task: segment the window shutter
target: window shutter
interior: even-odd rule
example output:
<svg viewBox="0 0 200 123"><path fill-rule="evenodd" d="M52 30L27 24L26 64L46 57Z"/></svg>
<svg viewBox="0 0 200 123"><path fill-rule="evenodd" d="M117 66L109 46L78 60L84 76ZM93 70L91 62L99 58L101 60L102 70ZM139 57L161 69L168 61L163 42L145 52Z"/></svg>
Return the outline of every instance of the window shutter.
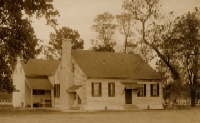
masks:
<svg viewBox="0 0 200 123"><path fill-rule="evenodd" d="M54 84L54 93L55 95L53 96L57 96L56 91L56 84Z"/></svg>
<svg viewBox="0 0 200 123"><path fill-rule="evenodd" d="M93 97L94 95L94 83L92 81L91 86L91 93Z"/></svg>
<svg viewBox="0 0 200 123"><path fill-rule="evenodd" d="M110 93L111 89L110 91L111 87L111 85L112 84L108 83L108 96L112 95Z"/></svg>
<svg viewBox="0 0 200 123"><path fill-rule="evenodd" d="M99 85L99 96L102 96L102 87L100 82Z"/></svg>
<svg viewBox="0 0 200 123"><path fill-rule="evenodd" d="M157 84L157 97L159 97L159 84Z"/></svg>
<svg viewBox="0 0 200 123"><path fill-rule="evenodd" d="M146 84L144 84L144 89L143 87L144 93L144 97L146 97Z"/></svg>
<svg viewBox="0 0 200 123"><path fill-rule="evenodd" d="M115 96L115 83L113 83L113 96Z"/></svg>
<svg viewBox="0 0 200 123"><path fill-rule="evenodd" d="M150 84L150 88L151 96L153 95L153 84Z"/></svg>
<svg viewBox="0 0 200 123"><path fill-rule="evenodd" d="M58 95L60 98L60 84L58 84Z"/></svg>

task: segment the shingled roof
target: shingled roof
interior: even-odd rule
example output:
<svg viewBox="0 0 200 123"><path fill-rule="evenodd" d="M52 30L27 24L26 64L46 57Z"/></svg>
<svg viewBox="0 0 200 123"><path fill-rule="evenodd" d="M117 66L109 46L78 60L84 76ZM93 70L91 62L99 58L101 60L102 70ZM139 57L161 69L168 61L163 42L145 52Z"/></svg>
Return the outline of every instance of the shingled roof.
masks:
<svg viewBox="0 0 200 123"><path fill-rule="evenodd" d="M25 72L25 75L49 75L54 74L60 63L60 60L49 60L35 59L31 59L26 63L26 65L24 61L21 61L22 66Z"/></svg>
<svg viewBox="0 0 200 123"><path fill-rule="evenodd" d="M74 51L73 49L72 54L73 58L88 78L110 78L129 79L135 79L146 80L159 79L159 77L158 73L147 64L139 55L135 54L114 53L112 52L98 52L90 51L78 50Z"/></svg>
<svg viewBox="0 0 200 123"><path fill-rule="evenodd" d="M107 79L111 78L122 79L133 79L148 80L159 79L159 77L158 73L147 64L139 55L135 54L114 53L112 52L98 52L82 50L72 50L72 57L87 77L88 78L98 78ZM54 74L54 73L58 67L61 61L59 60L47 60L35 59L31 59L25 64L22 60L21 62L26 75L49 75Z"/></svg>

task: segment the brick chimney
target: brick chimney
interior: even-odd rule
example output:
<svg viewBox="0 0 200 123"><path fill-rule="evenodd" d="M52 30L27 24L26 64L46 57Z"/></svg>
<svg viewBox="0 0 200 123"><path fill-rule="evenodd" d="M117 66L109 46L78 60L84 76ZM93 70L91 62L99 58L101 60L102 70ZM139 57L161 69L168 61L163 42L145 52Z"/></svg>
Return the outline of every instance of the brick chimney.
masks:
<svg viewBox="0 0 200 123"><path fill-rule="evenodd" d="M68 89L73 86L73 78L72 65L71 61L72 63L71 54L71 39L64 39L62 42L62 53L61 68L60 89L60 109L69 109L70 107L73 103L73 96L69 93L67 92L67 88Z"/></svg>

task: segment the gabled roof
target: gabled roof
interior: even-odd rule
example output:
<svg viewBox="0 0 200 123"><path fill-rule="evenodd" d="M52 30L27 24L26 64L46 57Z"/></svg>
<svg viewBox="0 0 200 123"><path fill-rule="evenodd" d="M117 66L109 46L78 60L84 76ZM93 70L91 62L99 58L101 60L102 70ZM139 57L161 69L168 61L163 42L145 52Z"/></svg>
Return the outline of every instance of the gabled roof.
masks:
<svg viewBox="0 0 200 123"><path fill-rule="evenodd" d="M75 61L79 66L87 77L90 78L111 78L130 79L138 79L147 80L158 79L160 78L157 72L148 65L139 55L135 54L114 53L112 52L98 52L92 51L76 50L72 50L72 56Z"/></svg>
<svg viewBox="0 0 200 123"><path fill-rule="evenodd" d="M110 78L117 79L131 79L148 80L152 80L159 79L160 78L157 72L148 65L139 55L135 54L114 53L112 52L100 52L81 50L72 50L72 57L87 77L88 78L93 78L112 79ZM61 60L47 60L35 59L31 59L25 64L23 60L21 63L22 65L26 76L37 75L41 76L54 74L56 70L60 64Z"/></svg>
<svg viewBox="0 0 200 123"><path fill-rule="evenodd" d="M35 59L31 59L26 63L26 65L24 61L21 61L21 63L25 73L25 75L49 75L54 74L60 63L60 60L49 60Z"/></svg>
<svg viewBox="0 0 200 123"><path fill-rule="evenodd" d="M53 87L51 83L50 82L47 77L37 77L31 78L33 77L26 77L26 80L28 81L26 81L28 85L29 85L31 89L42 90L49 90L53 89Z"/></svg>

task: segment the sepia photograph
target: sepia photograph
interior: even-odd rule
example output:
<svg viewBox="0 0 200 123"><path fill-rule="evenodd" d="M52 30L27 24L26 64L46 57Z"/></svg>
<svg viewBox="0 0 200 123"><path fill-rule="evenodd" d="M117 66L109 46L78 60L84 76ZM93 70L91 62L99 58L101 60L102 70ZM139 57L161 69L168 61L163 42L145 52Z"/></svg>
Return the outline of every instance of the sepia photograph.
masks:
<svg viewBox="0 0 200 123"><path fill-rule="evenodd" d="M126 123L200 123L200 8L200 0L0 0L0 123Z"/></svg>

